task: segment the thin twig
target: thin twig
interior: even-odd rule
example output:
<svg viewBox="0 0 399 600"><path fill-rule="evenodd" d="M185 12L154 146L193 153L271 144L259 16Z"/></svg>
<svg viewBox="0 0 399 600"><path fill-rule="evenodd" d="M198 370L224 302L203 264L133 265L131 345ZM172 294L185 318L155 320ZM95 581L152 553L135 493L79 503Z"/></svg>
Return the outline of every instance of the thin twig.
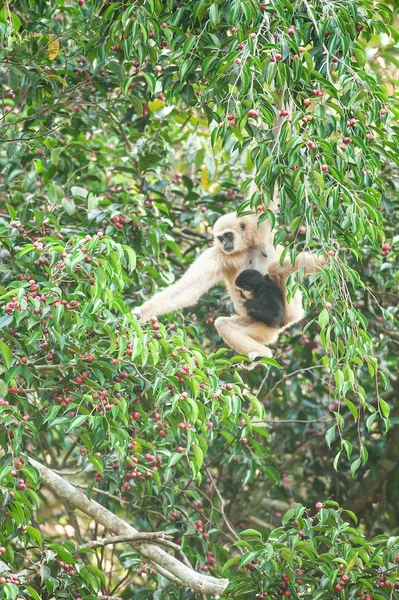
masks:
<svg viewBox="0 0 399 600"><path fill-rule="evenodd" d="M270 423L278 425L280 424L287 423L302 423L306 424L313 423L325 423L333 421L335 421L335 418L329 419L325 419L321 417L317 419L304 420L296 419L287 419L283 420L273 419L264 419L257 421L252 421L253 426L254 425L262 423Z"/></svg>
<svg viewBox="0 0 399 600"><path fill-rule="evenodd" d="M125 543L145 541L159 541L160 539L168 537L164 532L140 532L136 534L123 535L119 536L112 536L96 539L80 545L75 549L77 553L81 552L87 549L99 548L103 547L107 545L111 545L119 543Z"/></svg>
<svg viewBox="0 0 399 600"><path fill-rule="evenodd" d="M96 493L97 494L101 494L117 501L122 505L126 504L127 502L128 501L122 499L122 498L111 493L105 490L103 490L99 488L93 487L91 491ZM71 482L74 486L84 490L88 493L88 489L86 485L80 484L75 482ZM65 474L67 472L65 471L60 471L57 473L61 474Z"/></svg>
<svg viewBox="0 0 399 600"><path fill-rule="evenodd" d="M287 374L278 381L276 383L267 393L265 397L265 400L267 400L274 390L279 386L285 381L295 375L301 373L305 371L309 371L317 369L322 369L325 367L322 365L313 365L313 366L302 368ZM257 394L258 396L264 382L264 380L263 380Z"/></svg>
<svg viewBox="0 0 399 600"><path fill-rule="evenodd" d="M234 538L234 539L238 540L240 539L230 522L226 515L224 510L225 506L225 502L217 486L210 469L206 469L207 474L211 481L211 484L214 489L217 496L220 502L220 511L223 519L227 527Z"/></svg>

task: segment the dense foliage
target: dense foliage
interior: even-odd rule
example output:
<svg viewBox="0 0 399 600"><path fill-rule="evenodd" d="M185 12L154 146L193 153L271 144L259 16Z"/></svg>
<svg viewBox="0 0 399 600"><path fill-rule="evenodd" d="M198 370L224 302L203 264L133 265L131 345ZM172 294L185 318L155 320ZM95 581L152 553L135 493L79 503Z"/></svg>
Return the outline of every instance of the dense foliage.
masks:
<svg viewBox="0 0 399 600"><path fill-rule="evenodd" d="M361 0L281 2L277 0L143 0L118 2L86 0L19 0L0 7L0 76L1 80L0 165L0 598L152 598L189 599L210 595L147 556L138 544L103 542L116 532L94 500L142 532L155 532L156 544L193 569L193 578L206 573L218 578L224 597L387 600L399 592L399 449L398 320L398 150L394 11L387 5ZM289 287L302 286L308 319L281 335L274 357L248 373L245 359L222 347L213 325L215 316L233 311L221 288L211 290L195 308L140 326L130 311L152 293L174 281L211 241L212 223L228 210L256 211L276 226L275 243L284 243L288 257L308 248L329 253L329 265L309 282L294 276ZM46 475L43 464L76 487L76 501ZM269 207L278 192L281 206L276 217ZM254 178L259 192L247 192ZM78 492L89 498L87 511Z"/></svg>

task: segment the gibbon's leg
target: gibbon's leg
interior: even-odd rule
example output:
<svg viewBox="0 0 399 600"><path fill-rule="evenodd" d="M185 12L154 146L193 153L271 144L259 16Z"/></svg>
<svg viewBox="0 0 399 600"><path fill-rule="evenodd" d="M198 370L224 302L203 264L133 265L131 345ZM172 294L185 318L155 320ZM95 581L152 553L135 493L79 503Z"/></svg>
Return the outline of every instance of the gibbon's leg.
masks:
<svg viewBox="0 0 399 600"><path fill-rule="evenodd" d="M223 280L223 273L217 261L214 248L210 248L197 258L184 275L176 282L162 291L156 294L141 306L132 310L132 313L143 323L148 320L152 315L156 316L196 304L200 297L213 286Z"/></svg>
<svg viewBox="0 0 399 600"><path fill-rule="evenodd" d="M257 357L271 357L272 353L270 349L263 344L274 342L277 338L279 333L279 329L273 329L262 323L256 322L249 317L236 315L231 317L219 317L215 322L215 326L219 334L227 344L241 354L248 355L253 360Z"/></svg>
<svg viewBox="0 0 399 600"><path fill-rule="evenodd" d="M308 252L298 254L294 266L289 260L285 260L281 265L279 261L274 261L268 265L268 272L270 279L276 283L282 290L285 289L288 276L302 268L303 268L306 275L316 274L327 262L327 258L324 256L318 257ZM304 316L304 312L302 306L302 295L298 290L288 304L286 301L284 322L286 327L301 320Z"/></svg>
<svg viewBox="0 0 399 600"><path fill-rule="evenodd" d="M285 310L284 323L285 327L293 324L299 321L304 318L305 314L302 305L302 294L298 289L292 298L291 298L289 303L285 301Z"/></svg>

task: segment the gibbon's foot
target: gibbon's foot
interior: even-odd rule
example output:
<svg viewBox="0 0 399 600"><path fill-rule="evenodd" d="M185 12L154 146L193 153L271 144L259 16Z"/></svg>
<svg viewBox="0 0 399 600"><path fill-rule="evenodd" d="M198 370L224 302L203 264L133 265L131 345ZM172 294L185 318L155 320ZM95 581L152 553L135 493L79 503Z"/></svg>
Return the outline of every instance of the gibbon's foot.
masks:
<svg viewBox="0 0 399 600"><path fill-rule="evenodd" d="M258 351L253 351L248 353L248 357L251 361L252 362L257 362L263 359L264 358L272 358L272 351L267 347L265 347L263 353L261 354L260 355Z"/></svg>
<svg viewBox="0 0 399 600"><path fill-rule="evenodd" d="M258 366L259 361L264 357L260 355L256 352L251 352L248 354L248 358L249 358L251 362L243 364L243 368L248 371L252 370L257 366Z"/></svg>
<svg viewBox="0 0 399 600"><path fill-rule="evenodd" d="M248 353L248 358L249 358L251 362L249 363L244 363L244 368L249 371L249 370L253 370L259 363L262 359L266 358L270 358L272 357L272 353L269 349L265 349L268 350L267 354L263 355L264 356L260 355L256 352L257 351Z"/></svg>
<svg viewBox="0 0 399 600"><path fill-rule="evenodd" d="M249 358L251 362L257 362L263 358L264 358L255 351L256 352L251 352L248 354L248 358Z"/></svg>

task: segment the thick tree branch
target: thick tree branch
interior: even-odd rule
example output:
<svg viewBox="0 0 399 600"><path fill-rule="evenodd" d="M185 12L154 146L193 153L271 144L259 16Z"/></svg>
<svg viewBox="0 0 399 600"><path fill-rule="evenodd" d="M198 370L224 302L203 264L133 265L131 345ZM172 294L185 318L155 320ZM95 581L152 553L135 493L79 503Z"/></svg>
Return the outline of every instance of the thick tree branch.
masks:
<svg viewBox="0 0 399 600"><path fill-rule="evenodd" d="M31 457L30 462L39 472L43 484L64 500L91 517L118 536L136 536L140 534L136 529L94 500L90 500L70 483ZM142 557L152 562L163 575L173 581L179 580L180 583L193 591L211 596L220 597L227 585L228 581L207 576L196 572L154 544L138 541L129 543Z"/></svg>

